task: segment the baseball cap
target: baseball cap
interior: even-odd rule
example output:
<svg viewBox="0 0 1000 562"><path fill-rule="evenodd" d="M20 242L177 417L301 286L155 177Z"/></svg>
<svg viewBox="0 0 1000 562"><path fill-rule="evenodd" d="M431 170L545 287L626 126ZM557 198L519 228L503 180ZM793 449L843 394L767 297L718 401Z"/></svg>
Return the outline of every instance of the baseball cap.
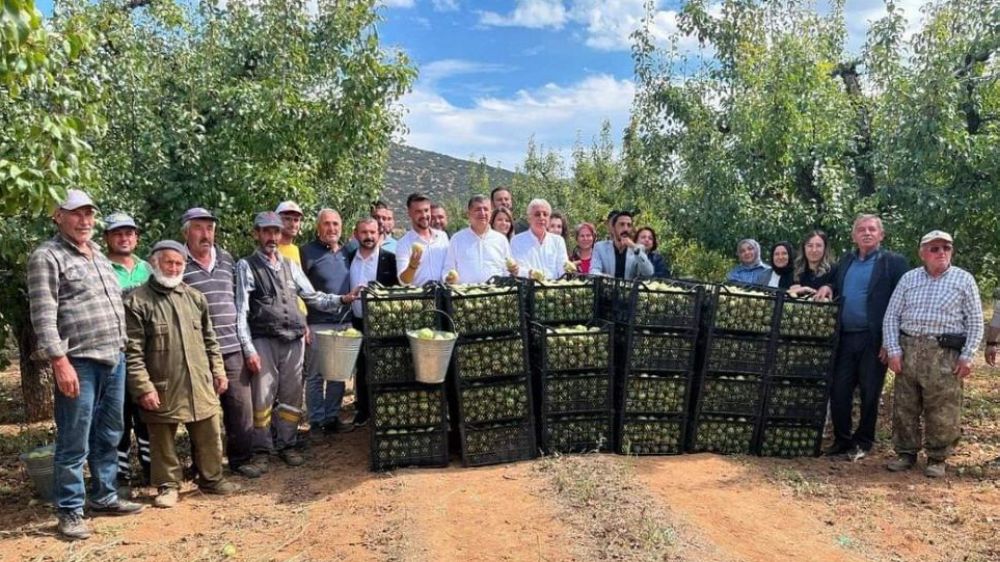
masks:
<svg viewBox="0 0 1000 562"><path fill-rule="evenodd" d="M271 227L282 228L283 224L280 218L276 212L265 211L257 214L254 221L254 228L264 228Z"/></svg>
<svg viewBox="0 0 1000 562"><path fill-rule="evenodd" d="M63 210L72 211L82 207L93 207L96 211L97 207L88 194L81 190L73 189L69 189L67 193L65 200L59 204L59 208Z"/></svg>
<svg viewBox="0 0 1000 562"><path fill-rule="evenodd" d="M304 215L299 205L293 201L285 201L280 203L277 207L274 212L279 214L287 212L292 212L297 213L300 215Z"/></svg>
<svg viewBox="0 0 1000 562"><path fill-rule="evenodd" d="M106 217L105 221L106 225L103 232L109 232L121 228L132 228L138 230L140 230L131 216L122 212L116 212Z"/></svg>
<svg viewBox="0 0 1000 562"><path fill-rule="evenodd" d="M923 236L920 241L921 246L929 243L935 240L943 240L950 243L953 243L953 238L949 233L939 230L932 230Z"/></svg>
<svg viewBox="0 0 1000 562"><path fill-rule="evenodd" d="M211 212L204 208L198 207L188 209L182 216L181 221L182 224L194 219L207 219L218 223L218 219Z"/></svg>
<svg viewBox="0 0 1000 562"><path fill-rule="evenodd" d="M150 257L158 251L167 250L172 250L177 252L186 258L188 254L187 248L179 242L172 240L163 240L155 243L150 252Z"/></svg>

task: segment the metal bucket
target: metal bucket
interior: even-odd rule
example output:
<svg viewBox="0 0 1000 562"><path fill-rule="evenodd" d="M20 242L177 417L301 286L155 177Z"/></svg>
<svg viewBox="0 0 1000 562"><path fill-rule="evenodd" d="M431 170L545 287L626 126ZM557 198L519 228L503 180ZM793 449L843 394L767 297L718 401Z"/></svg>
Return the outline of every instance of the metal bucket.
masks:
<svg viewBox="0 0 1000 562"><path fill-rule="evenodd" d="M406 333L410 344L416 379L419 382L427 384L439 384L445 381L453 350L457 337L443 340L436 340L420 339L415 336L415 331L410 331ZM435 331L435 335L445 332Z"/></svg>
<svg viewBox="0 0 1000 562"><path fill-rule="evenodd" d="M320 371L325 381L335 381L346 382L350 379L359 355L363 339L362 337L349 337L321 331L316 334L317 357Z"/></svg>
<svg viewBox="0 0 1000 562"><path fill-rule="evenodd" d="M28 474L32 481L39 497L46 501L52 501L54 490L54 456L55 448L54 444L37 448L27 453L22 453L19 457L26 467Z"/></svg>

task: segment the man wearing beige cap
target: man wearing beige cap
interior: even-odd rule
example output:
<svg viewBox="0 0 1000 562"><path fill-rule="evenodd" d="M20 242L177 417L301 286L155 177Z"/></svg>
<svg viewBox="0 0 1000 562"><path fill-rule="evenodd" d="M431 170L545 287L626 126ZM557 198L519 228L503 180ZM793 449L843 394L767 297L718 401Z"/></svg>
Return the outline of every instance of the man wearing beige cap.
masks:
<svg viewBox="0 0 1000 562"><path fill-rule="evenodd" d="M973 276L964 270L950 265L954 248L952 235L935 229L921 238L919 252L923 266L909 271L901 278L890 300L883 323L883 336L890 367L896 375L894 386L893 441L897 457L886 466L891 471L904 471L914 466L918 452L922 448L928 453L925 474L929 477L944 477L947 459L961 435L960 423L963 380L970 376L972 358L983 338L983 316L979 292ZM921 441L921 417L924 429Z"/></svg>

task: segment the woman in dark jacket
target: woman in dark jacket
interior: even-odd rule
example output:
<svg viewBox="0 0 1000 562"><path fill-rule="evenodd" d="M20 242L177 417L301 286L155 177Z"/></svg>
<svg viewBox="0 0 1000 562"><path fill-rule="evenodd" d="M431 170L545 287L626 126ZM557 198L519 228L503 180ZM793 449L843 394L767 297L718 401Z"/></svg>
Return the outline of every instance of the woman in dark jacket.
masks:
<svg viewBox="0 0 1000 562"><path fill-rule="evenodd" d="M771 274L766 285L773 288L788 289L792 286L794 278L794 269L795 251L792 245L788 242L781 241L774 245L771 250Z"/></svg>
<svg viewBox="0 0 1000 562"><path fill-rule="evenodd" d="M644 227L639 229L636 236L637 242L644 245L647 256L654 267L653 278L668 278L672 275L663 255L657 251L658 247L657 237L655 231L650 227Z"/></svg>
<svg viewBox="0 0 1000 562"><path fill-rule="evenodd" d="M831 248L829 247L827 234L821 230L814 230L807 235L802 244L800 254L796 257L792 285L788 291L798 295L813 295L821 286L832 284L834 261Z"/></svg>

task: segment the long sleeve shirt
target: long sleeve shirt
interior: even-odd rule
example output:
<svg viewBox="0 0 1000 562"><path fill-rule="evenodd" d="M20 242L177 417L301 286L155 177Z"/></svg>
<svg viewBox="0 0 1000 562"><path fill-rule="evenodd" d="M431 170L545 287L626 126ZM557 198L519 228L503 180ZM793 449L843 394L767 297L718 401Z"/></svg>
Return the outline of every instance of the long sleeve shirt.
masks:
<svg viewBox="0 0 1000 562"><path fill-rule="evenodd" d="M249 296L255 289L254 277L250 270L250 265L246 259L240 259L236 267L236 287L235 296L237 312L237 333L245 355L249 357L257 353L252 341L252 336L247 318L249 311ZM299 265L294 262L289 262L292 279L295 284L298 296L309 306L327 312L333 312L339 310L344 303L341 295L329 294L316 291ZM289 261L279 254L280 258L272 263L265 255L265 260L274 271L280 272L282 260Z"/></svg>
<svg viewBox="0 0 1000 562"><path fill-rule="evenodd" d="M514 236L510 241L512 258L518 263L520 277L528 277L531 271L541 271L546 279L557 279L563 276L565 272L565 264L568 258L565 242L561 236L545 233L543 240L539 241L531 229Z"/></svg>
<svg viewBox="0 0 1000 562"><path fill-rule="evenodd" d="M511 247L505 236L489 228L480 236L469 227L458 232L451 238L442 274L442 281L453 268L458 274L458 282L465 284L483 283L495 276L508 276L506 261L511 258Z"/></svg>
<svg viewBox="0 0 1000 562"><path fill-rule="evenodd" d="M899 342L900 332L915 336L936 336L946 334L964 334L967 339L959 357L964 360L971 360L983 337L983 315L978 288L972 275L960 268L952 266L938 277L932 277L924 267L909 270L900 280L890 299L883 323L884 346L891 357L903 354Z"/></svg>

